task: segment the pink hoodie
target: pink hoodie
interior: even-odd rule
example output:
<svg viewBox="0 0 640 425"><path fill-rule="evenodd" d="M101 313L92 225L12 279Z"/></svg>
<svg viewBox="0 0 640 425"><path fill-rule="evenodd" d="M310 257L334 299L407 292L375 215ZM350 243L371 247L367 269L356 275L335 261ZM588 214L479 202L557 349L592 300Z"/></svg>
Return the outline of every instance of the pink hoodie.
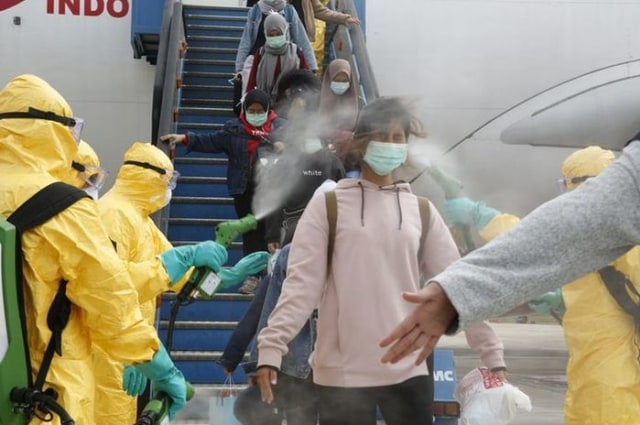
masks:
<svg viewBox="0 0 640 425"><path fill-rule="evenodd" d="M310 360L314 373L314 381L319 385L342 387L366 387L398 384L415 376L428 374L426 364L414 365L415 358L411 356L393 365L380 363L384 351L378 347L378 342L415 308L400 297L401 291L417 291L421 276L428 280L459 258L458 250L445 223L432 204L428 233L423 249L423 258L417 259L422 229L417 197L411 193L409 185L404 183L382 188L366 180L344 179L336 187L338 214L331 271L327 277L328 222L324 196L315 196L309 203L297 227L289 256L288 271L278 303L258 338L259 355L258 364L280 368L282 358L287 352L287 345L297 334L314 310L318 309L317 341ZM483 363L490 368L504 366L502 344L485 322L468 329L468 341L473 348L480 352Z"/></svg>

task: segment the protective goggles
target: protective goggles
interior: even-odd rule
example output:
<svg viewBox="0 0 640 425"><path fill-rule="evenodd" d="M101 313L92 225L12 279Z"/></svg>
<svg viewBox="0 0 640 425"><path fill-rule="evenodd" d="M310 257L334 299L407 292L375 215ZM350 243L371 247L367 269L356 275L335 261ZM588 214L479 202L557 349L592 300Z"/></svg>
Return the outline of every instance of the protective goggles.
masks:
<svg viewBox="0 0 640 425"><path fill-rule="evenodd" d="M86 166L73 160L72 167L80 173L79 177L83 180L90 186L100 190L103 186L109 173L101 167L93 166Z"/></svg>
<svg viewBox="0 0 640 425"><path fill-rule="evenodd" d="M124 162L125 165L133 165L152 170L160 174L166 182L170 189L174 190L177 184L178 179L180 175L179 171L174 170L170 170L158 167L146 162L134 161L129 160Z"/></svg>
<svg viewBox="0 0 640 425"><path fill-rule="evenodd" d="M571 187L575 187L589 179L594 176L578 176L580 177L566 178L561 178L556 181L557 184L561 193L565 192Z"/></svg>
<svg viewBox="0 0 640 425"><path fill-rule="evenodd" d="M43 111L30 107L27 112L12 112L0 114L0 119L41 119L56 122L65 126L68 127L76 143L79 144L84 123L83 118L61 116L49 111Z"/></svg>

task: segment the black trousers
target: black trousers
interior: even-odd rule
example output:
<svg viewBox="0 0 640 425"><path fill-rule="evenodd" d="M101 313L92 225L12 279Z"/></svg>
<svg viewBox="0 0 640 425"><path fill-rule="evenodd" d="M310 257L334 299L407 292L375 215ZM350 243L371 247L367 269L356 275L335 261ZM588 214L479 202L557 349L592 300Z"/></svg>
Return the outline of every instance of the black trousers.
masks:
<svg viewBox="0 0 640 425"><path fill-rule="evenodd" d="M376 406L380 409L381 414L387 425L431 425L433 420L433 377L424 375L412 378L399 384L377 387L352 388L316 386L316 393L318 397L319 425L376 425Z"/></svg>

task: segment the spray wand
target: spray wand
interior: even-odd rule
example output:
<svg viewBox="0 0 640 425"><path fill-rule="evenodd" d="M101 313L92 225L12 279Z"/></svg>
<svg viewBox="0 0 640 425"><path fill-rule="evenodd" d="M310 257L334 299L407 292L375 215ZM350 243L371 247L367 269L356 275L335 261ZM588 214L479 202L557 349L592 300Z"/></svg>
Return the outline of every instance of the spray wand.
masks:
<svg viewBox="0 0 640 425"><path fill-rule="evenodd" d="M409 182L411 183L424 173L427 172L443 191L446 199L454 199L462 196L463 184L458 180L447 174L437 166L429 166L424 169L415 177ZM472 251L476 248L475 244L473 240L470 227L467 225L454 225L451 230L454 238L463 255Z"/></svg>
<svg viewBox="0 0 640 425"><path fill-rule="evenodd" d="M165 392L159 391L155 397L146 404L140 416L134 425L169 425L169 409L171 405L171 399ZM187 382L186 385L186 400L190 401L193 397L195 393L195 389L191 383Z"/></svg>

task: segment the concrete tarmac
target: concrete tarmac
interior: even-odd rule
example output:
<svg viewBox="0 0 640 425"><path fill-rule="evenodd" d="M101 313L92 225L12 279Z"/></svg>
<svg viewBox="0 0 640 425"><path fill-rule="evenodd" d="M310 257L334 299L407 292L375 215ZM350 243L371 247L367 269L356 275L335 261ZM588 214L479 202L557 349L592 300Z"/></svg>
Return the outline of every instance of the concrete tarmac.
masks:
<svg viewBox="0 0 640 425"><path fill-rule="evenodd" d="M532 398L533 412L521 414L512 425L563 425L563 403L566 386L565 368L568 357L561 326L554 324L531 324L491 323L497 334L503 341L505 348L505 358L509 371L508 380ZM442 337L437 347L454 349L457 375L459 379L472 369L481 365L478 356L469 348L463 333L450 337ZM176 425L208 425L208 401L216 392L216 388L198 388L195 399L184 409L172 423Z"/></svg>

